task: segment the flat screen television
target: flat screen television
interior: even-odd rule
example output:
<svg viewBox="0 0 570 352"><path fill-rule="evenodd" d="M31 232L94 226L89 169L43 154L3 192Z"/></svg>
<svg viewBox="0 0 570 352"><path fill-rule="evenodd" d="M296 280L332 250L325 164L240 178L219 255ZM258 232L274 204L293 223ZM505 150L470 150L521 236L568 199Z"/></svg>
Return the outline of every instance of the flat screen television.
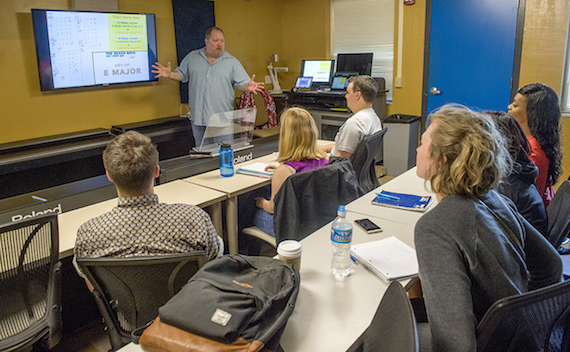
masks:
<svg viewBox="0 0 570 352"><path fill-rule="evenodd" d="M321 87L328 86L332 79L334 72L334 66L335 60L302 60L301 77L312 77L312 87Z"/></svg>
<svg viewBox="0 0 570 352"><path fill-rule="evenodd" d="M371 75L373 58L373 53L355 53L351 54L343 53L339 53L337 56L337 67L336 71L346 73L356 72L360 75Z"/></svg>
<svg viewBox="0 0 570 352"><path fill-rule="evenodd" d="M155 17L153 14L118 13L31 9L41 90L46 91L64 88L96 86L106 86L112 84L155 81L159 80L151 73L151 64L157 61Z"/></svg>

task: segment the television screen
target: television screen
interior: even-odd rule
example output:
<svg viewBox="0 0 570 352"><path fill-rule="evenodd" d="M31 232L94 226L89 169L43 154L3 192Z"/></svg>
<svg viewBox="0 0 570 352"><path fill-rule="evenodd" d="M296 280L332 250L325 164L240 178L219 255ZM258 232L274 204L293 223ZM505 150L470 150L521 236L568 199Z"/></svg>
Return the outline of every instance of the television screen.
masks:
<svg viewBox="0 0 570 352"><path fill-rule="evenodd" d="M334 71L334 64L335 60L302 60L301 77L312 77L313 84L320 85L327 84L331 82Z"/></svg>
<svg viewBox="0 0 570 352"><path fill-rule="evenodd" d="M351 54L339 53L337 56L337 72L348 72L346 73L355 72L361 75L371 75L373 58L373 53L357 53Z"/></svg>
<svg viewBox="0 0 570 352"><path fill-rule="evenodd" d="M151 66L157 59L155 20L154 14L111 13L32 9L32 15L41 90L44 91L65 88L108 85L120 83L158 81L151 72Z"/></svg>

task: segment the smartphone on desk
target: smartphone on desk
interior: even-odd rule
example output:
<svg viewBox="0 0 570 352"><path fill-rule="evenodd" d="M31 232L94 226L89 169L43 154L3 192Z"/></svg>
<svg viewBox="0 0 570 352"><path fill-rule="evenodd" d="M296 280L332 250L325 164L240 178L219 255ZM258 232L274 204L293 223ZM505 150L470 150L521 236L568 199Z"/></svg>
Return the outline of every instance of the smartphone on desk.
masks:
<svg viewBox="0 0 570 352"><path fill-rule="evenodd" d="M355 220L354 222L368 234L378 233L379 232L383 231L383 229L381 228L369 219L366 218L364 219Z"/></svg>

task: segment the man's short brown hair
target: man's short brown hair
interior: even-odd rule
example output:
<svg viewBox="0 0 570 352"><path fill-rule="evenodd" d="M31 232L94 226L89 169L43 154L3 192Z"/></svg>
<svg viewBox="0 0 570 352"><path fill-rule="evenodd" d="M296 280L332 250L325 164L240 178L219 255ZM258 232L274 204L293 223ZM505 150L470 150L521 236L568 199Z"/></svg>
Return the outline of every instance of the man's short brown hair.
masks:
<svg viewBox="0 0 570 352"><path fill-rule="evenodd" d="M205 39L209 39L211 35L212 31L216 30L221 32L224 36L224 33L222 29L216 26L214 26L209 28L208 28L205 33Z"/></svg>
<svg viewBox="0 0 570 352"><path fill-rule="evenodd" d="M103 153L103 158L104 166L110 177L119 189L129 191L142 191L152 182L159 159L158 150L149 137L135 131L129 131L114 138L107 146Z"/></svg>
<svg viewBox="0 0 570 352"><path fill-rule="evenodd" d="M361 92L362 97L366 103L372 104L374 101L377 94L378 88L378 84L375 79L370 76L366 75L357 75L359 76L354 76L350 78L349 82L353 83L353 92Z"/></svg>

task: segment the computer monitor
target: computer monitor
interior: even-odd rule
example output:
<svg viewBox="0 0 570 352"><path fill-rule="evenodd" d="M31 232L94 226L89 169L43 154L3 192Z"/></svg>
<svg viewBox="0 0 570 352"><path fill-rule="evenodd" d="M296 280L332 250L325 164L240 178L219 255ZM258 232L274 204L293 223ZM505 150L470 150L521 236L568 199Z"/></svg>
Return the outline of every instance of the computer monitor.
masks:
<svg viewBox="0 0 570 352"><path fill-rule="evenodd" d="M301 77L313 77L313 88L317 87L324 87L329 85L332 79L334 72L334 66L335 60L302 60Z"/></svg>
<svg viewBox="0 0 570 352"><path fill-rule="evenodd" d="M344 53L339 53L337 56L337 72L356 72L360 75L371 75L373 58L373 53L354 53L350 54Z"/></svg>

